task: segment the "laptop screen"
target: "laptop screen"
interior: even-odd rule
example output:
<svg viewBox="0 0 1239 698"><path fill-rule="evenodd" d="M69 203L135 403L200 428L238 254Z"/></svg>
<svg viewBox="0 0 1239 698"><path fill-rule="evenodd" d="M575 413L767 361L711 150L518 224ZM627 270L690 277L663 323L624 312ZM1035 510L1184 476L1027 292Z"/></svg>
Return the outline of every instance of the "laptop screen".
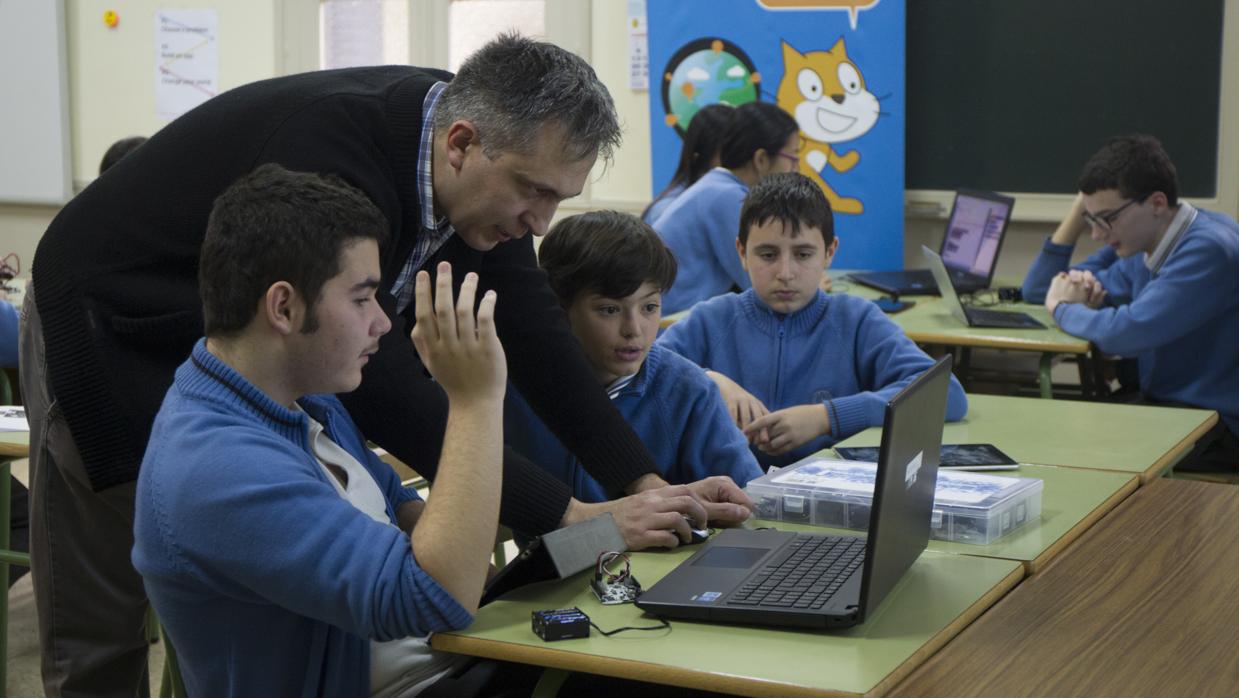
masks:
<svg viewBox="0 0 1239 698"><path fill-rule="evenodd" d="M981 196L974 193L961 191L957 194L951 216L947 224L940 255L948 268L986 278L991 277L1013 202L1005 197L995 196Z"/></svg>

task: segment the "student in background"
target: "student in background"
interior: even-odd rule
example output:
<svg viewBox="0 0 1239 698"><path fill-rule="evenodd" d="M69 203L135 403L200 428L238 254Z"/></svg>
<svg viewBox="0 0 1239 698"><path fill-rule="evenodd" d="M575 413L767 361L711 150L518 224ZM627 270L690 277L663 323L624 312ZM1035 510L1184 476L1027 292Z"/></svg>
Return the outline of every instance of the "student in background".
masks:
<svg viewBox="0 0 1239 698"><path fill-rule="evenodd" d="M431 651L422 637L434 631L460 629L471 623L486 578L498 517L502 468L502 407L507 368L494 325L495 293L485 293L474 317L477 275L466 275L454 310L450 265L441 265L432 301L428 273L417 274L413 345L448 397L450 413L433 501L427 504L368 449L364 438L334 394L353 390L391 323L375 298L380 280L379 247L386 242L388 222L364 194L339 180L267 164L232 185L216 200L204 240L199 275L207 333L179 368L155 421L137 487L133 561L176 651L189 695L414 695L463 668L465 657Z"/></svg>
<svg viewBox="0 0 1239 698"><path fill-rule="evenodd" d="M19 311L7 299L7 293L2 286L9 280L0 275L0 370L16 368L18 364ZM9 549L24 552L29 550L29 540L28 491L15 476L10 475L10 520L0 525L8 525L10 530ZM25 565L10 565L9 570L9 589L29 571ZM0 386L11 389L7 375L0 375Z"/></svg>
<svg viewBox="0 0 1239 698"><path fill-rule="evenodd" d="M1085 218L1091 225L1093 238L1112 248L1121 260L1098 272L1062 272L1053 278L1044 305L1064 331L1093 342L1104 352L1138 357L1141 394L1147 402L1189 405L1217 410L1223 420L1176 469L1235 470L1239 467L1239 350L1239 235L1239 225L1229 216L1199 209L1178 198L1176 168L1157 139L1142 135L1113 138L1084 165L1079 181Z"/></svg>
<svg viewBox="0 0 1239 698"><path fill-rule="evenodd" d="M1046 294L1054 277L1063 271L1088 272L1095 274L1113 265L1119 258L1111 246L1103 246L1078 264L1070 266L1070 260L1077 241L1091 226L1085 218L1082 194L1077 194L1067 215L1060 223L1028 270L1021 289L1023 301L1031 303L1044 303ZM1131 392L1139 389L1139 378L1137 362L1134 358L1121 358L1114 365L1115 376L1121 386L1119 392Z"/></svg>
<svg viewBox="0 0 1239 698"><path fill-rule="evenodd" d="M1089 230L1091 224L1083 217L1084 209L1082 194L1077 194L1067 215L1060 223L1028 270L1022 286L1022 299L1030 303L1044 303L1046 294L1054 277L1067 269L1096 273L1111 266L1119 259L1113 248L1109 246L1103 246L1077 265L1070 265L1070 260L1076 244L1080 237Z"/></svg>
<svg viewBox="0 0 1239 698"><path fill-rule="evenodd" d="M555 225L539 247L539 263L569 317L570 326L591 364L598 381L653 455L664 480L674 485L690 483L713 476L726 476L742 487L761 472L739 430L733 424L716 386L699 367L662 346L653 345L661 321L661 293L674 282L677 261L652 229L634 216L601 210L566 218ZM575 497L586 502L607 501L608 494L541 422L519 393L510 389L505 408L506 443L571 486ZM683 524L683 518L672 512L667 515L668 531Z"/></svg>
<svg viewBox="0 0 1239 698"><path fill-rule="evenodd" d="M749 287L749 280L734 252L740 211L745 195L761 178L771 173L795 171L798 165L799 131L795 119L774 104L762 102L751 102L737 108L724 136L720 152L720 166L711 170L689 188L652 225L675 255L679 268L675 285L664 295L664 312L679 312L702 300L727 292L734 287L742 290Z"/></svg>
<svg viewBox="0 0 1239 698"><path fill-rule="evenodd" d="M122 159L147 141L148 138L141 136L135 136L124 138L116 141L108 148L101 160L99 169L99 173L102 174Z"/></svg>
<svg viewBox="0 0 1239 698"><path fill-rule="evenodd" d="M737 424L744 430L763 466L786 465L866 428L882 424L884 407L891 397L934 362L872 303L854 296L823 293L818 286L838 247L830 206L819 187L800 173L773 174L757 184L745 199L735 248L753 287L740 294L725 294L695 306L689 316L670 326L657 343L701 365L719 385ZM964 417L968 405L962 386L952 376L948 395L947 420L956 421Z"/></svg>
<svg viewBox="0 0 1239 698"><path fill-rule="evenodd" d="M19 314L17 310L7 299L6 292L0 287L0 368L13 368L17 366L18 360L18 342ZM0 284L5 283L0 279Z"/></svg>
<svg viewBox="0 0 1239 698"><path fill-rule="evenodd" d="M665 189L657 195L642 213L641 220L651 225L679 196L686 189L719 164L719 151L726 129L734 114L734 107L724 103L706 105L694 114L684 134L680 158L673 176Z"/></svg>

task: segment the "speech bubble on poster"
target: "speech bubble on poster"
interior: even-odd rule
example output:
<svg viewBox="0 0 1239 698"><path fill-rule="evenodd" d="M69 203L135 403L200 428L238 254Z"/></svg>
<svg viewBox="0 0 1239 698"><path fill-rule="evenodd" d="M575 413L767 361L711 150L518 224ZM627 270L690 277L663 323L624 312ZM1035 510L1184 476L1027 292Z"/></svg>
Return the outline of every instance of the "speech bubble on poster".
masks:
<svg viewBox="0 0 1239 698"><path fill-rule="evenodd" d="M879 4L880 0L757 0L760 5L771 10L827 10L846 11L848 15L851 29L856 30L858 22L858 13L863 10L871 9Z"/></svg>

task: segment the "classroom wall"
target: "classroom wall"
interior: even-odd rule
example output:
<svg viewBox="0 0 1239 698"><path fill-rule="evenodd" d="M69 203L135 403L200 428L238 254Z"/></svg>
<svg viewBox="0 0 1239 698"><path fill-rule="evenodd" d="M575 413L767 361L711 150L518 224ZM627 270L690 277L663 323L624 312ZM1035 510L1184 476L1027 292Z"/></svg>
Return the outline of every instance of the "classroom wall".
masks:
<svg viewBox="0 0 1239 698"><path fill-rule="evenodd" d="M75 189L80 190L95 178L101 157L114 140L133 135L150 135L167 123L155 114L155 12L160 9L217 9L220 35L219 78L221 91L259 79L317 68L317 3L298 0L134 0L106 5L93 0L65 0L72 164ZM16 251L27 274L38 240L60 207L0 204L0 255ZM120 21L115 29L105 26L102 14L110 8L118 12Z"/></svg>
<svg viewBox="0 0 1239 698"><path fill-rule="evenodd" d="M74 184L80 189L94 178L99 160L107 146L117 138L135 134L151 134L164 124L154 116L154 13L157 8L218 9L220 26L220 78L223 89L262 78L316 68L318 47L317 3L308 0L131 0L120 5L121 24L113 31L103 25L104 6L92 0L66 0ZM624 143L610 164L597 167L584 196L561 207L561 215L603 207L639 212L647 202L651 188L647 92L631 90L627 85L627 48L626 3L613 0L589 0L588 42L577 32L575 19L563 28L548 20L548 34L563 33L562 43L587 56L613 94L624 130ZM1020 197L1000 261L998 276L1019 279L1068 205L1069 196ZM55 206L0 204L0 255L16 251L28 270L39 237L59 208ZM910 192L905 217L905 264L920 267L920 244L937 247L949 201L943 194ZM1227 0L1226 66L1239 64L1238 0ZM1239 123L1239 80L1224 78L1223 123ZM1234 213L1239 196L1239 185L1222 192L1220 208ZM1222 157L1230 182L1239 181L1239 157ZM1223 128L1223 155L1237 150L1234 136ZM1090 241L1080 245L1076 253L1081 258L1095 247ZM419 0L412 4L415 13L435 4Z"/></svg>

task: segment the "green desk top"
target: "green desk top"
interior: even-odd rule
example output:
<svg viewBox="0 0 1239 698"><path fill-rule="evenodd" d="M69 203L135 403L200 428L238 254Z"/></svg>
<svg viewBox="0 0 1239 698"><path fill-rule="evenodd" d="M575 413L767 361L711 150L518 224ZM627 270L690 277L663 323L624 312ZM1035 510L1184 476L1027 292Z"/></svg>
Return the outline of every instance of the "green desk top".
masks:
<svg viewBox="0 0 1239 698"><path fill-rule="evenodd" d="M920 343L959 346L985 347L1014 350L1078 354L1086 354L1089 350L1089 342L1060 331L1043 306L1006 303L995 305L994 309L1024 312L1041 321L1048 329L1018 329L972 328L965 325L951 314L946 304L937 296L911 296L906 299L915 301L916 306L889 316L913 340ZM851 270L832 270L830 272L833 282L832 293L846 293L869 299L875 299L885 294L845 278ZM690 309L665 316L662 321L664 328L690 314Z"/></svg>
<svg viewBox="0 0 1239 698"><path fill-rule="evenodd" d="M0 457L19 458L24 457L28 454L29 432L0 432Z"/></svg>
<svg viewBox="0 0 1239 698"><path fill-rule="evenodd" d="M589 638L545 643L530 631L532 610L578 606L602 629L656 624L633 605L602 606L588 589L590 570L563 580L522 588L480 610L473 625L463 633L435 634L431 644L439 649L565 669L748 695L810 695L882 693L907 674L1020 581L1024 573L1020 565L1013 561L925 551L869 621L848 631L804 631L672 621L672 630L630 631L608 638L593 632ZM648 587L696 550L692 547L673 551L632 554L632 573Z"/></svg>
<svg viewBox="0 0 1239 698"><path fill-rule="evenodd" d="M889 317L912 339L919 343L986 347L1015 350L1079 354L1086 354L1090 348L1087 341L1070 335L1058 329L1044 306L1021 303L1001 303L991 308L1026 313L1046 325L1048 329L1008 329L968 327L952 315L946 303L938 296L910 296L905 299L915 301L916 306ZM832 292L849 294L871 299L885 295L878 291L847 279L846 275L853 270L831 270L833 282Z"/></svg>
<svg viewBox="0 0 1239 698"><path fill-rule="evenodd" d="M992 475L1038 478L1043 481L1041 518L1024 526L988 545L979 545L933 540L929 543L929 550L1014 560L1023 563L1029 575L1039 571L1046 563L1114 507L1137 489L1139 482L1133 474L1024 464L1018 471L999 471ZM838 529L778 523L779 527L793 530L856 533ZM758 520L756 525L767 525L766 521Z"/></svg>
<svg viewBox="0 0 1239 698"><path fill-rule="evenodd" d="M1138 474L1142 484L1160 475L1182 457L1200 437L1218 421L1217 413L1207 410L981 395L969 395L969 412L962 422L945 424L943 443L991 443L1019 462L1116 471ZM880 444L880 428L870 428L839 443L845 446L873 446Z"/></svg>

